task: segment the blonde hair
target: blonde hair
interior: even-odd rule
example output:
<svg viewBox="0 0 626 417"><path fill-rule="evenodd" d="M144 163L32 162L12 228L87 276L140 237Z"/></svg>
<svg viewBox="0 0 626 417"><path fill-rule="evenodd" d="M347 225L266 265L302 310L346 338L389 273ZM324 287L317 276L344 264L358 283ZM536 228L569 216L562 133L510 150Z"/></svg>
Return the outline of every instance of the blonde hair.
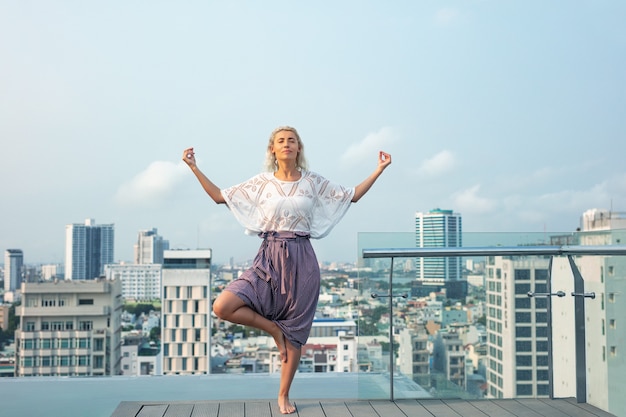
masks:
<svg viewBox="0 0 626 417"><path fill-rule="evenodd" d="M296 168L302 171L309 169L304 153L304 146L296 129L290 126L280 126L273 130L269 138L269 142L267 147L266 154L265 169L270 172L274 172L278 167L274 153L271 150L276 134L282 131L288 131L293 132L298 142L299 148L300 148L296 158Z"/></svg>

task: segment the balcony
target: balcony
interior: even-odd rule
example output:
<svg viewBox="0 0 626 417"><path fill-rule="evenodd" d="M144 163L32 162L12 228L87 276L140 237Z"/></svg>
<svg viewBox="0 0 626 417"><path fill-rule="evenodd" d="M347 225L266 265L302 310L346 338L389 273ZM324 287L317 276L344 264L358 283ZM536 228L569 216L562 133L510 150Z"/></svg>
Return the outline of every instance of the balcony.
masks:
<svg viewBox="0 0 626 417"><path fill-rule="evenodd" d="M298 407L298 415L353 416L515 416L625 416L620 396L624 383L624 360L620 355L620 323L626 315L619 295L626 293L626 248L618 244L623 237L616 231L615 244L599 246L585 245L573 234L565 245L554 245L546 234L464 234L464 248L416 249L412 234L359 234L359 338L375 337L389 346L369 359L362 372L298 373L290 395ZM279 415L275 402L279 376L274 373L234 375L226 374L183 376L64 378L0 378L0 390L15 401L3 403L0 415L34 415L45 410L47 416L86 415L97 417L153 415L172 417L198 415ZM440 279L416 282L418 259L437 258L442 268L460 264L460 283L447 284ZM376 308L389 315L373 325L363 320ZM446 258L456 258L456 263L445 263Z"/></svg>

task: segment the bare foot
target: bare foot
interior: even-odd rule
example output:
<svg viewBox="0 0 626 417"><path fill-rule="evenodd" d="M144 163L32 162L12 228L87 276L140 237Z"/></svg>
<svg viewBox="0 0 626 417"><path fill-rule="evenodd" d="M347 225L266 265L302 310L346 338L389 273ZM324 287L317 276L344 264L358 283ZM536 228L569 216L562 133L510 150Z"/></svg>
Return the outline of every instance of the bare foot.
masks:
<svg viewBox="0 0 626 417"><path fill-rule="evenodd" d="M284 414L291 414L295 412L296 411L296 407L292 404L290 402L288 397L279 397L278 400L278 405L281 413Z"/></svg>
<svg viewBox="0 0 626 417"><path fill-rule="evenodd" d="M287 363L287 348L285 345L285 336L280 328L281 327L276 326L276 333L271 333L274 338L274 342L275 342L279 352L281 361Z"/></svg>

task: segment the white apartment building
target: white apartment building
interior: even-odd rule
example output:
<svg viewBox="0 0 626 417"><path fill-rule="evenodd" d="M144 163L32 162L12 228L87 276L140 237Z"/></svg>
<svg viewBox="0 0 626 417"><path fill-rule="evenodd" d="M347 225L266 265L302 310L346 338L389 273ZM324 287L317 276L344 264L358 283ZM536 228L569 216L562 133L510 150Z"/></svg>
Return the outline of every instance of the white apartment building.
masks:
<svg viewBox="0 0 626 417"><path fill-rule="evenodd" d="M624 325L626 314L626 304L623 298L626 293L626 256L579 256L574 259L584 282L584 292L596 294L594 299L584 298L585 322L586 402L619 416L626 408L626 397L623 393L626 389L626 360L623 353L626 331ZM554 381L555 397L576 396L575 306L573 297L568 297L574 290L574 280L568 263L561 268L568 273L553 274L553 290L563 290L568 294L567 301L561 303L558 314L553 314L553 340L565 342L554 357ZM575 234L580 245L626 245L626 213L620 213L603 210L593 209L585 212L581 219L581 230Z"/></svg>
<svg viewBox="0 0 626 417"><path fill-rule="evenodd" d="M549 396L549 356L547 299L543 297L528 298L528 291L543 293L547 292L550 259L537 257L507 257L497 256L487 258L486 266L487 326L487 381L489 386L487 395L491 398L532 398Z"/></svg>
<svg viewBox="0 0 626 417"><path fill-rule="evenodd" d="M120 282L101 279L82 281L67 281L32 283L22 283L23 303L15 310L20 319L20 327L16 332L16 377L37 376L99 376L120 374L121 317L122 303Z"/></svg>
<svg viewBox="0 0 626 417"><path fill-rule="evenodd" d="M428 387L430 384L430 353L428 349L428 335L424 327L420 328L405 328L400 331L398 339L398 370L403 374L412 379L422 387Z"/></svg>
<svg viewBox="0 0 626 417"><path fill-rule="evenodd" d="M107 264L104 269L104 274L107 279L121 280L122 290L122 296L125 300L146 301L150 301L160 299L161 295L161 288L162 264Z"/></svg>
<svg viewBox="0 0 626 417"><path fill-rule="evenodd" d="M169 249L169 241L163 239L158 233L157 229L155 228L150 230L140 231L138 234L138 238L137 242L134 246L134 264L159 264L163 263L163 259L164 251Z"/></svg>
<svg viewBox="0 0 626 417"><path fill-rule="evenodd" d="M211 305L210 301L211 249L204 250L168 250L164 252L164 260L162 274L162 358L163 362L161 368L164 375L178 374L185 375L210 373L210 319Z"/></svg>

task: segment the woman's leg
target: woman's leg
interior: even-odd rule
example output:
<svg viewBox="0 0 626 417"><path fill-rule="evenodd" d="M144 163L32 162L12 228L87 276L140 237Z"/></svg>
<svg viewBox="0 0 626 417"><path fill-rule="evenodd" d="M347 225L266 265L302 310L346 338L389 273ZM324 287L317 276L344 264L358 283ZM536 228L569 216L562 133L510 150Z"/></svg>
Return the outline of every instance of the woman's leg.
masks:
<svg viewBox="0 0 626 417"><path fill-rule="evenodd" d="M301 353L301 349L296 347L286 340L286 348L289 361L281 365L281 374L278 401L279 408L282 414L289 414L293 413L297 410L289 400L289 393L292 382L299 365Z"/></svg>
<svg viewBox="0 0 626 417"><path fill-rule="evenodd" d="M229 291L223 291L216 299L213 304L213 311L219 318L234 323L257 328L270 334L274 339L284 364L288 359L288 353L285 344L286 340L282 331L274 322L265 318L247 306L243 300L233 293ZM296 368L299 361L299 356L296 362Z"/></svg>

